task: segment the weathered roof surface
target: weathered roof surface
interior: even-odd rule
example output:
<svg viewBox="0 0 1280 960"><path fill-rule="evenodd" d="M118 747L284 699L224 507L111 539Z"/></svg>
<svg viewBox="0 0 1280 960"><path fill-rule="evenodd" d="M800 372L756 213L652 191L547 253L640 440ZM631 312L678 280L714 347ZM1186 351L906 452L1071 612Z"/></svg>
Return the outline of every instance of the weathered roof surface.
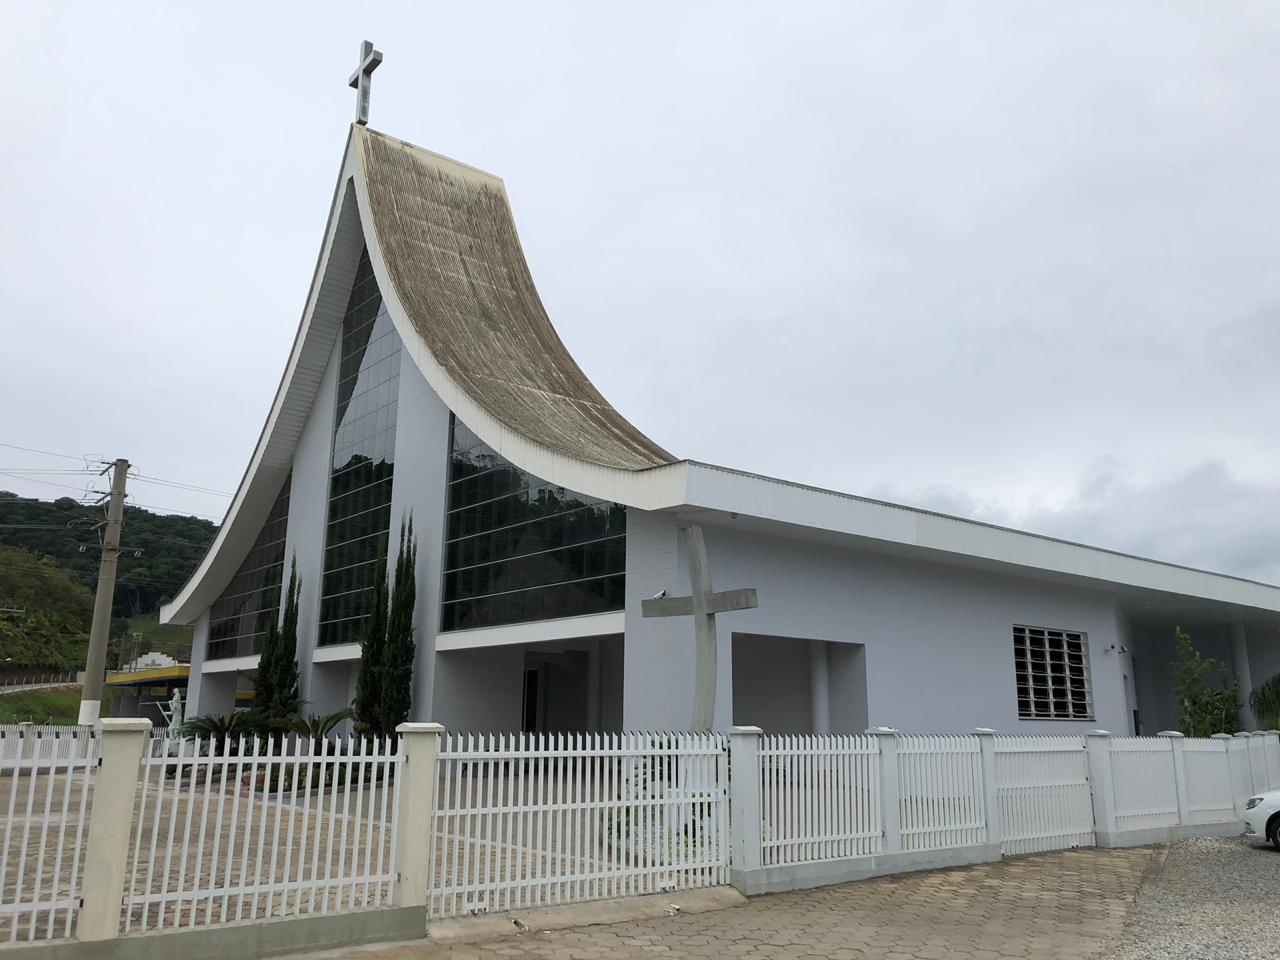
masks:
<svg viewBox="0 0 1280 960"><path fill-rule="evenodd" d="M674 462L674 458L633 426L599 393L567 351L546 314L525 261L503 185L500 179L366 128L357 128L356 138L364 170L372 221L395 291L412 324L446 374L483 409L515 433L536 444L581 461L630 471Z"/></svg>

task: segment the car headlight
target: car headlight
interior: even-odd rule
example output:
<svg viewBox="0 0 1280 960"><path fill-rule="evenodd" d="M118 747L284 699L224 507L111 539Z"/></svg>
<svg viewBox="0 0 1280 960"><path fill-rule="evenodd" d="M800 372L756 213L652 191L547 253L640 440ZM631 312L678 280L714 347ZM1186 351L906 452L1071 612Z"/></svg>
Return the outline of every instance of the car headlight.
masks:
<svg viewBox="0 0 1280 960"><path fill-rule="evenodd" d="M1259 796L1251 798L1246 802L1245 809L1250 810L1254 808L1263 802L1263 798Z"/></svg>

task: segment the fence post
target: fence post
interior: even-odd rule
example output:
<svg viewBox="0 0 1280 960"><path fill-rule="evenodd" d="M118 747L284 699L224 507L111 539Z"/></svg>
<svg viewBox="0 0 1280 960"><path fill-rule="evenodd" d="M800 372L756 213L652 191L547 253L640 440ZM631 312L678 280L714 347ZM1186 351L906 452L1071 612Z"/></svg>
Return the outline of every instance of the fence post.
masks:
<svg viewBox="0 0 1280 960"><path fill-rule="evenodd" d="M879 764L881 791L881 818L883 833L882 854L894 854L902 852L901 819L899 803L900 794L897 755L897 730L889 727L874 727L867 730L866 734L875 736L878 742Z"/></svg>
<svg viewBox="0 0 1280 960"><path fill-rule="evenodd" d="M1257 790L1258 785L1254 780L1252 758L1250 753L1248 740L1250 736L1249 732L1238 731L1233 734L1233 740L1239 740L1242 745L1236 748L1237 756L1242 758L1248 773L1248 791L1246 798L1251 797Z"/></svg>
<svg viewBox="0 0 1280 960"><path fill-rule="evenodd" d="M128 855L141 760L150 735L151 722L144 718L109 718L98 721L100 765L95 776L83 878L81 888L84 892L77 930L80 941L96 941L113 939L119 936Z"/></svg>
<svg viewBox="0 0 1280 960"><path fill-rule="evenodd" d="M1096 833L1099 841L1099 846L1110 846L1112 837L1116 831L1115 799L1110 754L1110 732L1105 730L1090 731L1086 736L1088 765Z"/></svg>
<svg viewBox="0 0 1280 960"><path fill-rule="evenodd" d="M1236 768L1239 762L1236 756L1236 751L1232 749L1232 742L1234 738L1229 734L1223 733L1212 734L1212 739L1219 742L1226 754L1228 773L1228 778L1230 783L1234 810L1237 818L1242 817L1244 812L1244 801L1248 798L1240 796L1236 788L1237 778Z"/></svg>
<svg viewBox="0 0 1280 960"><path fill-rule="evenodd" d="M734 872L760 869L762 863L762 822L760 781L761 777L759 748L763 730L757 726L732 726L729 731L730 807L730 868Z"/></svg>
<svg viewBox="0 0 1280 960"><path fill-rule="evenodd" d="M1278 760L1280 760L1280 731L1272 729L1264 731L1265 737L1264 764L1268 774L1268 787L1273 790L1280 788L1280 784L1271 780L1271 763L1267 761L1268 751L1274 751Z"/></svg>
<svg viewBox="0 0 1280 960"><path fill-rule="evenodd" d="M998 792L997 765L994 738L997 731L991 728L979 727L972 731L979 741L981 753L981 767L987 828L987 843L998 845L1002 842L1003 832Z"/></svg>
<svg viewBox="0 0 1280 960"><path fill-rule="evenodd" d="M435 831L437 769L441 735L445 729L441 724L405 722L396 727L402 759L396 772L395 813L397 817L393 861L396 877L391 900L393 906L414 907L427 905L432 872L432 842Z"/></svg>
<svg viewBox="0 0 1280 960"><path fill-rule="evenodd" d="M1188 782L1186 769L1184 735L1177 731L1168 730L1158 732L1158 736L1169 739L1172 753L1179 823L1184 825L1190 823L1190 806Z"/></svg>
<svg viewBox="0 0 1280 960"><path fill-rule="evenodd" d="M19 725L19 760L29 760L33 758L35 754L35 747L34 724L31 722L21 722Z"/></svg>

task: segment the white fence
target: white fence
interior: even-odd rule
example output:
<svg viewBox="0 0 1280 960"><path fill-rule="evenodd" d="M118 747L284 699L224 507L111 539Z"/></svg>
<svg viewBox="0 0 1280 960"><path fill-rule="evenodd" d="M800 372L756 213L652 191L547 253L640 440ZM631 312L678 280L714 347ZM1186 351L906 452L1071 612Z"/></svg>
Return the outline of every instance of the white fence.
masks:
<svg viewBox="0 0 1280 960"><path fill-rule="evenodd" d="M1109 742L1109 755L1114 793L1114 814L1117 829L1141 829L1173 826L1179 823L1179 807L1173 753L1167 738L1115 737Z"/></svg>
<svg viewBox="0 0 1280 960"><path fill-rule="evenodd" d="M901 849L909 851L966 846L985 842L987 835L980 743L977 737L904 735L897 738L897 756L901 841Z"/></svg>
<svg viewBox="0 0 1280 960"><path fill-rule="evenodd" d="M1052 736L1030 737L996 736L995 740L997 792L999 798L1002 854L1021 854L1092 845L1095 839L1092 801L1085 738L1080 736Z"/></svg>
<svg viewBox="0 0 1280 960"><path fill-rule="evenodd" d="M82 760L88 758L93 747L94 727L89 725L40 725L29 723L15 724L0 724L0 763L23 760ZM169 727L152 727L149 750L158 755L170 749L177 749L177 741L169 738Z"/></svg>
<svg viewBox="0 0 1280 960"><path fill-rule="evenodd" d="M724 738L717 735L648 734L471 736L445 735L439 757L433 836L429 913L433 916L447 916L660 892L728 882L727 755Z"/></svg>
<svg viewBox="0 0 1280 960"><path fill-rule="evenodd" d="M389 902L393 878L391 857L395 820L395 799L391 787L398 756L391 741L346 738L313 744L309 738L289 738L284 743L239 739L177 742L173 753L150 750L142 757L132 833L123 922L124 932L183 927L382 906Z"/></svg>
<svg viewBox="0 0 1280 960"><path fill-rule="evenodd" d="M0 680L0 696L35 690L47 689L78 684L79 680L76 671L58 673L48 673L23 677L7 677Z"/></svg>
<svg viewBox="0 0 1280 960"><path fill-rule="evenodd" d="M24 754L21 747L37 743L33 737L14 737L0 731L0 746L16 742L19 748L0 750L0 813L3 817L0 840L0 942L71 936L75 930L85 858L85 844L93 776L97 761L97 738L80 733L85 749L72 758L57 756L58 737L42 738L43 749L30 749Z"/></svg>
<svg viewBox="0 0 1280 960"><path fill-rule="evenodd" d="M1187 810L1187 823L1209 823L1230 820L1235 816L1237 800L1233 782L1229 752L1230 742L1224 745L1221 741L1208 738L1187 738L1183 743L1186 770ZM1253 792L1251 786L1243 792L1243 799ZM1280 756L1280 747L1273 752ZM1275 782L1270 780L1268 787Z"/></svg>
<svg viewBox="0 0 1280 960"><path fill-rule="evenodd" d="M753 727L716 734L448 735L435 725L408 725L398 742L357 739L210 742L169 740L142 721L105 721L100 734L86 728L0 727L0 943L76 937L87 939L390 906L409 909L384 916L447 917L733 883L750 892L1094 844L1146 843L1187 832L1234 830L1250 794L1280 787L1280 737L1274 733L1191 739L1174 734L1151 738L1089 736L905 735L884 728L854 736L765 736Z"/></svg>
<svg viewBox="0 0 1280 960"><path fill-rule="evenodd" d="M734 817L759 817L758 836L749 822L734 824L735 882L752 892L786 888L810 877L827 882L839 875L832 862L848 860L847 877L1089 845L1147 843L1200 828L1236 831L1247 798L1255 792L1280 788L1280 738L1275 732L1188 740L1175 733L1145 738L1106 735L1011 737L984 731L968 736L905 735L879 728L869 737L771 737L751 728L734 728L731 768L758 765L759 779L733 781ZM808 874L794 868L814 864Z"/></svg>
<svg viewBox="0 0 1280 960"><path fill-rule="evenodd" d="M764 822L761 833L762 864L771 865L878 854L882 838L878 745L874 736L763 736L759 749L761 814Z"/></svg>

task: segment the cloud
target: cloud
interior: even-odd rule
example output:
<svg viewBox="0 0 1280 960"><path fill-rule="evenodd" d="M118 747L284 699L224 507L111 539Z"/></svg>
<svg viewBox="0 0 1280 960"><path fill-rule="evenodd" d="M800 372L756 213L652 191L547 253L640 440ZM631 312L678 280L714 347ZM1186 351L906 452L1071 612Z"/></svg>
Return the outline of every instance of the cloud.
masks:
<svg viewBox="0 0 1280 960"><path fill-rule="evenodd" d="M1192 567L1280 584L1280 486L1251 482L1237 477L1220 461L1206 461L1174 476L1139 481L1115 463L1100 463L1084 475L1074 493L1062 505L1041 505L1018 511L956 490L934 487L906 493L882 488L876 496L938 511Z"/></svg>

